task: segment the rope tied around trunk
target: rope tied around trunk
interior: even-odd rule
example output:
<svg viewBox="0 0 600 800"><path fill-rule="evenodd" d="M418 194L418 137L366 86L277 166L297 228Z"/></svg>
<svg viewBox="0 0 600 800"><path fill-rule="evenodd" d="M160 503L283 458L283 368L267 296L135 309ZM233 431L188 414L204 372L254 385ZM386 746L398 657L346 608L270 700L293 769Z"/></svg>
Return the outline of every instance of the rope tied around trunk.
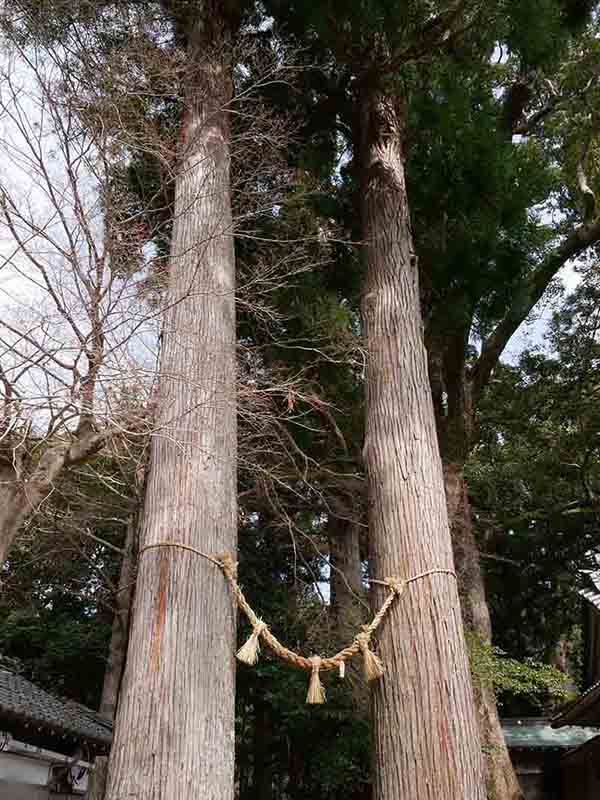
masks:
<svg viewBox="0 0 600 800"><path fill-rule="evenodd" d="M285 647L275 636L264 621L259 618L247 601L237 580L237 565L229 553L209 555L189 545L173 541L161 541L141 547L139 556L151 549L168 547L180 549L193 553L211 562L221 570L229 585L237 604L250 622L252 633L246 642L237 652L236 657L242 662L252 666L257 663L261 639L277 657L295 667L310 672L310 679L306 702L310 704L320 704L325 702L325 691L320 679L320 672L338 670L341 679L345 674L345 662L354 655L362 654L365 678L370 682L379 678L384 674L383 661L373 651L370 646L372 636L380 625L395 600L403 594L409 584L433 574L448 574L456 579L456 574L453 570L442 568L431 569L408 578L388 577L383 580L370 579L370 583L378 584L388 588L388 594L381 606L368 625L364 625L349 645L330 657L311 656L307 658Z"/></svg>

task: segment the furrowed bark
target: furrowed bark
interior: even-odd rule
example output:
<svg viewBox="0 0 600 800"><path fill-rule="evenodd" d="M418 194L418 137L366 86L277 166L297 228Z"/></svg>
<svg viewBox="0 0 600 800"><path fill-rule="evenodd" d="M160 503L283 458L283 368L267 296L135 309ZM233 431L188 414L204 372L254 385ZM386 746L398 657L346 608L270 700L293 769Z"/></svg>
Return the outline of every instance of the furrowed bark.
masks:
<svg viewBox="0 0 600 800"><path fill-rule="evenodd" d="M492 645L492 630L483 577L480 565L479 552L474 535L467 486L462 473L462 468L454 463L445 466L444 473L449 514L463 618L466 630L484 644ZM488 683L475 678L473 688L481 739L485 755L485 764L487 796L496 800L520 800L523 796L504 738L493 686Z"/></svg>
<svg viewBox="0 0 600 800"><path fill-rule="evenodd" d="M472 389L466 370L466 352L467 336L462 330L444 338L444 351L436 354L434 340L430 341L429 361L443 363L443 388L447 396L447 413L438 425L438 438L444 465L444 476L447 505L464 627L467 634L486 645L492 644L492 629L478 547L474 534L471 509L463 468L475 435ZM473 690L481 741L485 759L485 772L488 797L498 800L518 800L523 796L505 742L493 687L476 676L473 680ZM440 390L434 381L431 394Z"/></svg>
<svg viewBox="0 0 600 800"><path fill-rule="evenodd" d="M234 664L235 622L234 607L222 574L212 563L191 553L166 547L143 551L144 546L166 540L184 542L210 554L237 551L234 261L229 174L230 138L227 105L231 97L230 70L225 57L228 35L221 2L203 2L189 17L188 48L196 68L187 79L187 105L183 147L175 194L175 217L170 264L169 305L164 321L156 432L153 437L140 541L140 558L131 633L110 761L107 800L124 800L135 797L151 800L198 797L208 800L229 800L234 792Z"/></svg>
<svg viewBox="0 0 600 800"><path fill-rule="evenodd" d="M364 457L368 477L370 562L374 576L398 575L407 577L435 568L454 569L440 457L423 340L416 258L413 254L402 150L403 108L376 90L364 89L361 101L361 209L366 268L362 308L368 358L366 385L367 403ZM421 800L447 798L482 800L485 796L483 766L456 580L448 574L435 574L412 583L391 613L380 634L380 646L386 672L373 688L374 762L374 800ZM377 608L384 596L379 586L373 592L373 606Z"/></svg>

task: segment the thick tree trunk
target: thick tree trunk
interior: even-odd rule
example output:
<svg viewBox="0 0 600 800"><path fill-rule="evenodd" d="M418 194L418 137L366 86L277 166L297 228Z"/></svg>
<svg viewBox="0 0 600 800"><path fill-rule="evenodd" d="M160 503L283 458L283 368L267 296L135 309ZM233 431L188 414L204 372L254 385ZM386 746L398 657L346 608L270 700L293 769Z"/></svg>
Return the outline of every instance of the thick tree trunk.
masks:
<svg viewBox="0 0 600 800"><path fill-rule="evenodd" d="M449 463L444 470L448 511L450 517L455 560L464 622L466 630L484 644L491 645L492 631L483 578L480 566L479 553L472 526L472 520L467 488L462 472L462 467ZM520 800L523 795L505 743L493 687L488 683L475 679L473 687L481 738L485 754L486 782L488 797L494 800Z"/></svg>
<svg viewBox="0 0 600 800"><path fill-rule="evenodd" d="M364 597L365 593L362 580L360 549L360 528L357 520L330 514L327 529L330 563L330 606L337 636L340 642L347 642L353 639L365 618Z"/></svg>
<svg viewBox="0 0 600 800"><path fill-rule="evenodd" d="M156 433L153 437L140 541L140 560L126 668L122 686L110 763L107 796L108 800L172 800L197 796L206 800L228 800L234 796L234 663L235 621L234 606L223 576L212 563L190 552L164 547L144 551L144 546L167 540L186 543L208 553L236 552L236 444L234 263L229 174L229 124L226 109L231 90L228 65L223 62L227 47L222 4L213 0L191 15L187 41L198 67L188 78L187 118L175 200L175 215L170 266L169 304L164 322Z"/></svg>
<svg viewBox="0 0 600 800"><path fill-rule="evenodd" d="M115 598L115 614L113 622L107 662L99 711L100 715L111 722L114 720L127 649L128 634L136 564L136 539L137 517L133 514L128 523L123 556L120 572L117 594ZM108 758L104 756L97 756L94 762L94 769L90 776L88 787L87 800L104 800L108 770Z"/></svg>
<svg viewBox="0 0 600 800"><path fill-rule="evenodd" d="M365 91L361 105L361 169L363 177L361 207L366 256L366 275L363 300L363 320L368 354L366 431L364 455L368 478L370 558L373 575L380 578L390 575L411 576L431 569L454 569L443 481L423 339L416 260L413 254L401 148L403 109L376 91ZM374 760L374 800L460 800L482 800L485 796L482 756L474 708L471 682L456 580L451 575L437 573L413 582L395 606L381 631L380 644L386 672L373 690ZM373 603L376 608L384 597L380 587L374 589Z"/></svg>

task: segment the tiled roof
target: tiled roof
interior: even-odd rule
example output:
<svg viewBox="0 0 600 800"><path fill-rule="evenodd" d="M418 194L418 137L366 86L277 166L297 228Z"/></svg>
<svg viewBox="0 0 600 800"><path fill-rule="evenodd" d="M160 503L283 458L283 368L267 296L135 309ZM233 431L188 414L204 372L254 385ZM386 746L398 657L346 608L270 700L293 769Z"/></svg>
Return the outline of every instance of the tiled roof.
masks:
<svg viewBox="0 0 600 800"><path fill-rule="evenodd" d="M545 718L506 718L501 721L506 743L509 748L542 749L558 748L563 749L572 749L581 745L590 739L600 734L600 730L596 728L564 727L560 731L552 728L549 720Z"/></svg>
<svg viewBox="0 0 600 800"><path fill-rule="evenodd" d="M75 702L61 700L49 694L17 674L0 669L0 729L6 729L12 723L17 723L47 732L70 736L83 742L87 742L103 748L109 747L112 739L112 725L93 711Z"/></svg>
<svg viewBox="0 0 600 800"><path fill-rule="evenodd" d="M557 715L552 720L552 728L558 728L569 724L582 725L598 725L600 722L600 682L593 685L578 698L567 706Z"/></svg>
<svg viewBox="0 0 600 800"><path fill-rule="evenodd" d="M588 556L595 566L591 569L581 570L581 577L585 580L587 585L579 590L579 594L600 610L600 553L596 552L588 552Z"/></svg>

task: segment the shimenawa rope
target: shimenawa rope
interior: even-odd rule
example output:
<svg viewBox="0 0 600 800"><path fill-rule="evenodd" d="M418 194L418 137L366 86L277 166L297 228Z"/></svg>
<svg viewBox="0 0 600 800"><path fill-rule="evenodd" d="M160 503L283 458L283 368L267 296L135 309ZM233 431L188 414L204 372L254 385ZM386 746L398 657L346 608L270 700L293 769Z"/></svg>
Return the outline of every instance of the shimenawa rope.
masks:
<svg viewBox="0 0 600 800"><path fill-rule="evenodd" d="M408 584L433 574L447 574L457 578L453 570L440 568L431 569L406 579L389 577L382 580L370 579L370 582L386 586L389 590L389 594L369 624L362 626L361 630L349 645L331 657L323 658L315 655L306 658L284 646L274 635L264 621L258 617L247 601L237 581L236 565L230 554L209 555L189 545L173 541L161 541L143 546L140 551L140 556L146 551L156 548L171 547L185 550L206 559L220 568L228 582L238 605L248 619L252 627L252 632L248 640L237 652L236 656L240 661L249 665L256 665L260 648L260 638L281 659L296 667L311 672L306 702L310 704L320 704L325 702L325 691L320 679L320 671L338 670L340 679L345 676L345 661L361 652L365 677L370 682L383 676L384 669L382 661L370 648L371 637L381 623L395 599L402 595Z"/></svg>

